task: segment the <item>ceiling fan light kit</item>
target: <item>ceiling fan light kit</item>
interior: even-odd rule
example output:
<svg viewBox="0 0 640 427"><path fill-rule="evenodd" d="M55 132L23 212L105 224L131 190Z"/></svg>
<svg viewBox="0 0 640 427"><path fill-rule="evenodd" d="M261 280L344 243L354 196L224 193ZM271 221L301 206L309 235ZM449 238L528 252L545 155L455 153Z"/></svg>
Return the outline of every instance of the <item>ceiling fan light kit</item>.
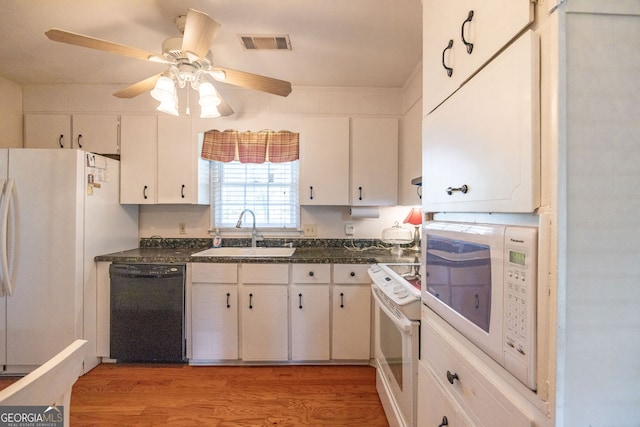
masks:
<svg viewBox="0 0 640 427"><path fill-rule="evenodd" d="M164 41L162 47L162 54L157 54L139 49L59 29L51 29L44 33L50 40L80 46L167 65L169 70L136 83L115 93L114 96L121 98L131 98L151 90L151 96L160 102L159 111L174 115L179 115L177 89L189 86L200 94L201 117L215 117L232 114L234 112L221 97L213 85L212 80L286 97L292 90L289 82L246 72L214 66L211 53L209 49L221 26L206 14L190 8L187 14L176 19L176 25L183 34L183 38L170 38ZM290 47L288 40L283 44ZM187 104L186 113L190 112Z"/></svg>

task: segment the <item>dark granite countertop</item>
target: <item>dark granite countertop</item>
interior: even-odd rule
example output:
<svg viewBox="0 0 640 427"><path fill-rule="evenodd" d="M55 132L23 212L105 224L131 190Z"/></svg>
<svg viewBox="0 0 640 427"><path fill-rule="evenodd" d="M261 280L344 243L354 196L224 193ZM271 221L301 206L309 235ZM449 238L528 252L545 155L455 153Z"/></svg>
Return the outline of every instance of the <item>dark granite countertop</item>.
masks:
<svg viewBox="0 0 640 427"><path fill-rule="evenodd" d="M277 242L270 246L291 244L297 249L291 257L212 257L190 256L194 253L199 252L210 247L210 239L188 239L188 243L181 239L172 239L172 243L164 239L158 244L154 244L143 239L140 247L95 257L95 261L139 263L187 263L191 262L210 263L321 263L344 264L364 264L402 262L419 262L419 253L406 249L401 257L391 255L390 248L385 248L377 242L350 242L339 246L334 240L328 243L324 241L314 245L308 239L304 242L297 241ZM241 238L229 246L242 245ZM193 242L199 240L205 242Z"/></svg>

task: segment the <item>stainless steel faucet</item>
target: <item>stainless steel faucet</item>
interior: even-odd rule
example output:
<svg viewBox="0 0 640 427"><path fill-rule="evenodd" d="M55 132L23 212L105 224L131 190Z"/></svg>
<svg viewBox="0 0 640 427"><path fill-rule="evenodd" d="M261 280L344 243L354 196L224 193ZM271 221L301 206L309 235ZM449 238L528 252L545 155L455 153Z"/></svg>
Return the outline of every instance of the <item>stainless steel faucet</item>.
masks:
<svg viewBox="0 0 640 427"><path fill-rule="evenodd" d="M245 213L250 213L252 217L253 221L252 226L252 243L251 247L256 249L256 241L258 240L262 240L262 236L257 232L256 225L256 218L254 212L249 209L244 209L241 213L237 222L236 227L237 228L241 228L242 224L242 219Z"/></svg>

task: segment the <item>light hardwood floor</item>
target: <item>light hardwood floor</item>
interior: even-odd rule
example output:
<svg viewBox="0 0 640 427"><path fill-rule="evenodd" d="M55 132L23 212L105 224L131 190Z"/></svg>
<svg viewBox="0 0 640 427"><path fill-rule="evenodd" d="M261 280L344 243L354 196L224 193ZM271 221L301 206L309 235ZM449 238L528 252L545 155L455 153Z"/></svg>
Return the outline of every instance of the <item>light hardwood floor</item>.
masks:
<svg viewBox="0 0 640 427"><path fill-rule="evenodd" d="M70 417L72 426L108 425L113 426L145 425L214 426L228 427L249 426L351 426L384 427L388 426L375 386L375 369L368 366L267 366L199 367L176 364L103 364L78 379L73 388Z"/></svg>

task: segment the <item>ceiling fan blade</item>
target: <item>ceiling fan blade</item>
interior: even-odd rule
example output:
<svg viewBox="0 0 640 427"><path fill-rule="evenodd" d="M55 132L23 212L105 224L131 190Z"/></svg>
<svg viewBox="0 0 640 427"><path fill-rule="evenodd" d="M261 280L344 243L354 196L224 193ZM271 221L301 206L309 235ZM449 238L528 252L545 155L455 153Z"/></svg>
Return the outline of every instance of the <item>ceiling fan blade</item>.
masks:
<svg viewBox="0 0 640 427"><path fill-rule="evenodd" d="M218 97L220 98L221 102L217 107L218 111L222 117L227 116L234 114L233 110L230 106L218 92Z"/></svg>
<svg viewBox="0 0 640 427"><path fill-rule="evenodd" d="M198 60L205 58L220 27L220 25L206 14L190 8L187 14L183 38L182 47L182 52L190 52L198 56Z"/></svg>
<svg viewBox="0 0 640 427"><path fill-rule="evenodd" d="M285 97L291 93L292 89L290 82L285 81L251 73L220 67L213 67L211 75L219 81L242 87L250 88ZM218 79L216 71L222 71L225 75L224 79Z"/></svg>
<svg viewBox="0 0 640 427"><path fill-rule="evenodd" d="M144 80L138 82L132 85L113 94L115 96L119 98L133 98L154 88L155 85L160 76L162 76L162 73L159 73L148 78Z"/></svg>
<svg viewBox="0 0 640 427"><path fill-rule="evenodd" d="M53 28L44 33L50 40L89 48L108 52L138 59L147 60L151 57L155 57L159 55L144 50L115 43L84 35Z"/></svg>

